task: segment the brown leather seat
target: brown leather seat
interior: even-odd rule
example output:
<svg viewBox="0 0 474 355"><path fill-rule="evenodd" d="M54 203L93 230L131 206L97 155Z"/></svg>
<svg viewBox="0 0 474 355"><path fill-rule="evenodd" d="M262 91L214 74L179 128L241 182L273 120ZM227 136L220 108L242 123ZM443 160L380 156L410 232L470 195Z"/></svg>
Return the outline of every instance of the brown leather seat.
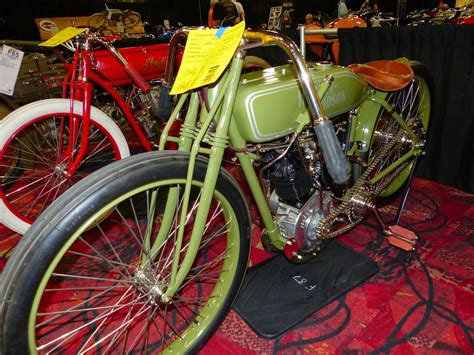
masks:
<svg viewBox="0 0 474 355"><path fill-rule="evenodd" d="M410 83L414 76L413 71L409 65L399 62L391 60L380 60L362 64L353 64L348 66L351 70L365 78L370 85L379 90L386 91L395 91L403 88Z"/></svg>

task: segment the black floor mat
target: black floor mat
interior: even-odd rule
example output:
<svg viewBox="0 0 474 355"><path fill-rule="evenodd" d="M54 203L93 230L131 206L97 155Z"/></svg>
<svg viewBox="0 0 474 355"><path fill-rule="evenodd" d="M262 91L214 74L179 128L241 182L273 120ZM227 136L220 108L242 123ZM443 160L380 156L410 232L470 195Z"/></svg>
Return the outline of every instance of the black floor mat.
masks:
<svg viewBox="0 0 474 355"><path fill-rule="evenodd" d="M363 255L337 241L332 241L318 256L302 265L296 265L289 262L281 254L251 268L246 275L244 283L234 304L234 308L256 333L263 337L270 338L277 337L299 323L319 309L353 288L377 272L378 268L377 264Z"/></svg>

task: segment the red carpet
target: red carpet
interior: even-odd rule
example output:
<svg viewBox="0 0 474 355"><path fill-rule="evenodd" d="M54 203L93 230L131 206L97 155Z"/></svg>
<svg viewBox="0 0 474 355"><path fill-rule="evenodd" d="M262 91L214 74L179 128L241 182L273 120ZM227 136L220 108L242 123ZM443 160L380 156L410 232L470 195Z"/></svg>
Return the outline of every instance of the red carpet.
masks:
<svg viewBox="0 0 474 355"><path fill-rule="evenodd" d="M416 231L420 238L417 251L409 254L388 246L372 219L339 239L379 263L380 272L360 286L311 316L297 327L278 338L270 340L258 337L232 310L216 333L202 350L201 354L223 354L318 353L364 353L368 352L404 354L417 353L459 353L472 354L474 350L474 248L474 196L431 182L415 179L402 224ZM4 265L19 237L0 224L0 271ZM251 262L255 264L269 256L259 245L260 225L259 219L254 219L254 245ZM396 205L384 207L384 216L387 221L394 216Z"/></svg>

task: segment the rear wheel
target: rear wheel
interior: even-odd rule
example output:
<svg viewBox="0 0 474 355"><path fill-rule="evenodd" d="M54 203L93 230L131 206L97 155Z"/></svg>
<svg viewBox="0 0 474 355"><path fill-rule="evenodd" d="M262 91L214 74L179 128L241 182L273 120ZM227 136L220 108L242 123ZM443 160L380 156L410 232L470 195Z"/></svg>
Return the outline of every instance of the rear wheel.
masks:
<svg viewBox="0 0 474 355"><path fill-rule="evenodd" d="M70 138L69 131L69 119L70 101L66 99L51 99L36 102L25 106L13 112L2 121L0 132L0 221L18 233L24 233L39 214L70 186L93 171L113 161L131 155L125 138L115 123L103 113L94 107L91 111L91 126L89 130L89 144L85 156L76 172L73 176L67 176L68 160L63 154ZM76 102L74 109L76 117L82 119L82 103ZM80 146L81 136L80 134L73 145L73 151L77 152Z"/></svg>
<svg viewBox="0 0 474 355"><path fill-rule="evenodd" d="M381 108L374 120L372 130L368 124L364 129L372 134L368 143L370 148L364 153L360 153L360 157L363 164L357 163L353 165L354 184L343 199L341 203L335 207L325 219L317 225L317 231L327 239L333 238L347 232L360 222L374 206L390 202L407 182L410 175L414 168L415 155L410 157L407 153L420 153L428 126L430 114L430 80L426 70L420 65L414 65L413 69L415 73L414 79L402 90L387 93L385 99L402 118L417 136L419 143L415 144L406 131L385 109ZM401 158L406 155L406 160Z"/></svg>
<svg viewBox="0 0 474 355"><path fill-rule="evenodd" d="M163 302L161 296L168 286L177 245L176 238L188 163L187 155L175 152L152 152L138 155L112 164L78 183L52 205L22 239L3 274L3 286L0 292L2 303L1 341L3 348L15 353L42 352L99 353L150 353L167 352L182 353L198 349L214 331L227 312L239 288L247 265L250 242L250 218L244 198L234 180L223 170L219 177L203 233L191 271L169 302ZM186 214L183 243L177 255L179 265L188 249L196 212L201 200L201 190L206 170L206 162L198 159L192 183L191 198ZM165 229L164 238L158 240L161 227ZM167 200L176 191L177 199Z"/></svg>
<svg viewBox="0 0 474 355"><path fill-rule="evenodd" d="M107 25L108 21L107 15L103 13L98 13L91 15L88 20L87 25L89 27L93 30L96 30L101 29Z"/></svg>
<svg viewBox="0 0 474 355"><path fill-rule="evenodd" d="M425 140L430 118L431 100L430 94L431 78L425 67L420 64L416 64L412 66L415 74L414 79L404 89L388 93L386 100L411 128L422 142ZM393 119L389 112L382 108L375 124L369 146L368 154L363 157L368 166L378 158L379 162L376 167L370 174L369 179L374 177L380 173L413 149L417 149L410 138L404 131L398 122ZM378 197L386 198L395 194L407 181L414 167L413 159L407 161L406 167L394 170L373 184L372 189ZM354 171L355 178L360 177L363 172L359 164ZM381 155L384 150L387 150L385 154Z"/></svg>
<svg viewBox="0 0 474 355"><path fill-rule="evenodd" d="M123 16L122 19L123 24L126 28L130 28L136 25L141 21L141 17L138 13L130 11L125 11Z"/></svg>

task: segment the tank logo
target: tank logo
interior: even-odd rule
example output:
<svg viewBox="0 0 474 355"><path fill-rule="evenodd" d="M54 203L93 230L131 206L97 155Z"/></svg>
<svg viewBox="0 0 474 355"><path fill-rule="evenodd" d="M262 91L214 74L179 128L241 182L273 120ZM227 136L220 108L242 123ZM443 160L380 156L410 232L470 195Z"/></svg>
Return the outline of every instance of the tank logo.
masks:
<svg viewBox="0 0 474 355"><path fill-rule="evenodd" d="M149 56L151 57L146 58L145 63L143 67L144 70L148 70L153 68L165 66L166 62L166 58L160 58L155 60L155 57L153 56Z"/></svg>
<svg viewBox="0 0 474 355"><path fill-rule="evenodd" d="M330 107L335 106L342 103L346 101L346 94L344 91L340 91L331 95L328 95L324 96L323 101L322 99L324 107Z"/></svg>

